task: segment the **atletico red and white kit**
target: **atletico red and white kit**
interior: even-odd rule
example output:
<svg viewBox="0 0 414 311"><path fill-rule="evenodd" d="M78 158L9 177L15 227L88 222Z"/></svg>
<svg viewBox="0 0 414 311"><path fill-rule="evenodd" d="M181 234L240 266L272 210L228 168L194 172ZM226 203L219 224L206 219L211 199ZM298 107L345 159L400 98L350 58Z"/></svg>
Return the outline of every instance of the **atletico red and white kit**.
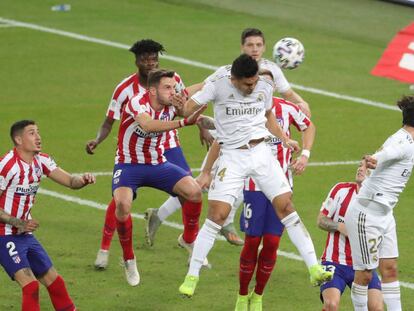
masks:
<svg viewBox="0 0 414 311"><path fill-rule="evenodd" d="M46 154L40 153L35 155L32 162L28 163L21 159L16 150L15 148L0 158L0 189L2 193L0 196L0 208L10 215L19 219L27 220L31 218L31 209L34 203L36 194L38 190L42 176L47 176L58 167L53 159ZM52 266L52 262L46 252L33 234L29 233L20 234L16 228L4 223L0 223L0 263L12 280L16 272L24 268L30 268L37 277L44 275Z"/></svg>
<svg viewBox="0 0 414 311"><path fill-rule="evenodd" d="M115 163L147 164L159 164L165 162L164 151L171 137L171 131L158 133L159 132L146 133L134 119L139 114L147 113L155 120L169 121L174 119L177 115L175 107L171 106L166 106L160 111L155 111L151 106L148 92L142 94L136 94L128 103L125 108L125 112L123 113L118 135L118 145L117 154L115 159Z"/></svg>
<svg viewBox="0 0 414 311"><path fill-rule="evenodd" d="M136 94L127 104L123 112L118 137L118 146L112 183L112 187L113 191L120 187L126 187L131 188L135 197L137 188L144 186L150 186L167 192L172 195L175 184L182 178L189 175L191 173L171 161L167 161L167 157L164 155L166 143L169 140L171 131L165 132L145 132L135 120L136 116L142 114L148 114L152 119L168 121L173 120L177 114L175 107L165 105L161 111L155 111L151 105L148 92L141 94Z"/></svg>
<svg viewBox="0 0 414 311"><path fill-rule="evenodd" d="M39 188L41 178L43 175L48 176L57 166L53 159L49 155L42 153L35 155L33 161L29 164L22 160L14 148L0 159L0 190L4 192L0 197L0 207L7 213L14 217L26 220L31 218L30 212L34 202L36 194ZM0 223L0 236L6 235L17 234L17 229L8 224Z"/></svg>
<svg viewBox="0 0 414 311"><path fill-rule="evenodd" d="M111 119L116 120L120 120L123 112L127 103L136 95L141 95L146 92L146 87L141 84L139 80L138 74L134 73L126 78L118 84L114 91L109 105L107 111L106 116ZM168 139L165 143L165 150L166 150L180 146L178 136L177 130L171 130L169 133ZM176 81L175 89L177 93L186 93L184 84L180 76L176 73L174 77Z"/></svg>
<svg viewBox="0 0 414 311"><path fill-rule="evenodd" d="M351 200L356 193L357 187L357 183L337 183L330 191L321 208L321 212L326 216L330 218L335 222L345 223L345 215ZM352 266L351 247L348 238L343 235L338 231L333 232L329 232L327 237L325 249L321 259L325 261L333 262L339 264Z"/></svg>

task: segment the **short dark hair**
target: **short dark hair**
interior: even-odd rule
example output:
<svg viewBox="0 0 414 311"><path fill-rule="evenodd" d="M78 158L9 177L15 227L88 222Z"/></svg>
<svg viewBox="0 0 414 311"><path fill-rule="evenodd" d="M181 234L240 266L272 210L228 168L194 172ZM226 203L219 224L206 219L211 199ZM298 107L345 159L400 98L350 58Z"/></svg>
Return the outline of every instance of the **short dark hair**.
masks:
<svg viewBox="0 0 414 311"><path fill-rule="evenodd" d="M156 70L151 70L148 75L148 87L154 86L158 86L162 78L166 77L171 78L173 78L175 74L175 72L173 71L162 69L154 69Z"/></svg>
<svg viewBox="0 0 414 311"><path fill-rule="evenodd" d="M410 95L406 96L403 96L397 103L397 105L402 112L403 116L403 125L406 125L414 127L414 95Z"/></svg>
<svg viewBox="0 0 414 311"><path fill-rule="evenodd" d="M145 39L135 42L129 50L130 51L135 54L136 58L137 57L144 54L151 53L161 53L161 54L166 51L165 50L163 46L159 43L151 39Z"/></svg>
<svg viewBox="0 0 414 311"><path fill-rule="evenodd" d="M258 36L262 38L264 43L265 41L264 35L262 31L256 28L247 28L245 29L244 29L241 35L241 42L242 46L244 44L247 37L256 36Z"/></svg>
<svg viewBox="0 0 414 311"><path fill-rule="evenodd" d="M246 54L241 54L239 57L234 60L231 69L231 74L234 78L239 79L246 78L250 78L256 75L257 75L259 68L257 62L257 61L250 56Z"/></svg>
<svg viewBox="0 0 414 311"><path fill-rule="evenodd" d="M35 121L31 120L21 120L16 122L11 126L10 131L10 136L14 144L16 145L15 137L18 135L22 134L21 133L24 129L26 127L29 125L34 125L36 124Z"/></svg>

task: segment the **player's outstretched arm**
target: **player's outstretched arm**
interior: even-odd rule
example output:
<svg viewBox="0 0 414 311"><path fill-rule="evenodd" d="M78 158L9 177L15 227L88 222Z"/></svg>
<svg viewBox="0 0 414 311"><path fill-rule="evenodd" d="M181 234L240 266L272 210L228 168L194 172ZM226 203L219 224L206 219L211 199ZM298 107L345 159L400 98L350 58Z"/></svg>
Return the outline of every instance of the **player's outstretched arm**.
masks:
<svg viewBox="0 0 414 311"><path fill-rule="evenodd" d="M207 107L206 105L200 106L197 105L196 110L190 115L181 120L164 121L160 120L156 120L152 119L150 115L146 113L141 113L135 116L135 121L139 123L140 127L147 133L156 132L163 132L172 130L186 126L194 125L197 121L199 117Z"/></svg>
<svg viewBox="0 0 414 311"><path fill-rule="evenodd" d="M283 98L294 103L300 107L302 111L306 114L306 116L310 118L311 117L311 113L309 104L298 94L292 89L290 88L289 90L281 94Z"/></svg>
<svg viewBox="0 0 414 311"><path fill-rule="evenodd" d="M307 128L302 132L302 152L300 156L292 162L292 166L293 172L297 175L299 175L303 173L308 163L309 158L310 156L310 152L312 148L314 141L316 133L316 129L315 125L311 122Z"/></svg>
<svg viewBox="0 0 414 311"><path fill-rule="evenodd" d="M112 129L114 121L115 120L107 117L106 117L98 131L96 138L93 140L89 140L86 145L86 152L91 155L94 154L94 151L101 142L105 140L110 133Z"/></svg>
<svg viewBox="0 0 414 311"><path fill-rule="evenodd" d="M82 175L72 175L60 168L57 168L51 172L48 177L50 178L57 183L72 189L80 189L90 184L95 184L96 180L95 176L90 173L85 173Z"/></svg>

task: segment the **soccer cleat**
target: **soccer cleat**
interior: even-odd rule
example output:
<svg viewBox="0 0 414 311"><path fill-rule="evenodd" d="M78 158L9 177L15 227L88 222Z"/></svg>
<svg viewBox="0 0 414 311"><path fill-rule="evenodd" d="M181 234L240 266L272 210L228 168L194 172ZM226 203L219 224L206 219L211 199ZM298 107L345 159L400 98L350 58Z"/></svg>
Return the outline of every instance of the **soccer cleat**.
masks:
<svg viewBox="0 0 414 311"><path fill-rule="evenodd" d="M333 272L327 271L325 270L323 266L319 264L315 264L309 268L310 277L310 281L313 287L314 286L319 286L323 284L325 282L332 280L333 276Z"/></svg>
<svg viewBox="0 0 414 311"><path fill-rule="evenodd" d="M123 264L127 281L129 285L133 286L137 286L140 282L140 276L137 267L136 263L136 259L135 258L133 259L127 260L123 262Z"/></svg>
<svg viewBox="0 0 414 311"><path fill-rule="evenodd" d="M252 311L262 311L262 299L263 295L256 294L254 291L250 294L249 301L249 306L250 306L249 310Z"/></svg>
<svg viewBox="0 0 414 311"><path fill-rule="evenodd" d="M158 209L150 208L146 210L144 218L145 218L146 222L146 227L145 232L146 230L146 241L149 246L153 246L154 245L155 235L158 229L162 222L159 218L157 212L158 214Z"/></svg>
<svg viewBox="0 0 414 311"><path fill-rule="evenodd" d="M238 233L235 228L233 223L231 223L227 225L222 227L220 231L220 232L226 239L230 244L238 246L242 246L244 245L244 241L238 234Z"/></svg>
<svg viewBox="0 0 414 311"><path fill-rule="evenodd" d="M248 311L249 309L249 296L247 295L241 295L239 294L237 298L235 309L235 311Z"/></svg>
<svg viewBox="0 0 414 311"><path fill-rule="evenodd" d="M196 288L197 284L199 280L199 277L188 275L187 274L183 283L179 288L179 292L183 295L187 296L188 297L192 297Z"/></svg>
<svg viewBox="0 0 414 311"><path fill-rule="evenodd" d="M100 249L97 254L96 260L95 260L94 264L95 268L99 270L103 270L107 268L109 259L109 251L107 250Z"/></svg>
<svg viewBox="0 0 414 311"><path fill-rule="evenodd" d="M188 264L190 263L192 255L193 248L194 246L194 242L192 243L187 243L183 238L183 234L180 234L177 240L178 242L178 246L179 246L187 250L189 254L188 260ZM207 258L205 258L203 262L202 267L207 268L211 268L211 266L209 263Z"/></svg>

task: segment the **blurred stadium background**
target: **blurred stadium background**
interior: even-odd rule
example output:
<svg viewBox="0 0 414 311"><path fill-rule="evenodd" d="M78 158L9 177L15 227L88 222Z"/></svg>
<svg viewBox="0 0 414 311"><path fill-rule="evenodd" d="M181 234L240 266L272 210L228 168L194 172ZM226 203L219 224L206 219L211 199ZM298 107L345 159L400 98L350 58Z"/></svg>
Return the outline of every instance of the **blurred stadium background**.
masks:
<svg viewBox="0 0 414 311"><path fill-rule="evenodd" d="M311 105L317 136L311 159L312 164L303 176L296 178L294 201L312 236L319 255L323 249L326 235L316 227L316 218L321 203L333 183L353 179L357 161L365 153L374 152L390 134L401 125L400 115L393 105L400 96L411 92L407 84L371 76L370 71L395 33L413 21L414 8L381 1L368 0L258 1L236 0L170 0L160 1L106 0L70 1L71 11L53 12L50 7L59 3L47 0L16 1L2 0L0 4L0 107L0 151L2 155L12 147L7 133L11 124L18 119L28 118L36 120L40 127L45 152L52 154L59 165L72 172L92 171L101 173L95 186L74 193L45 180L32 215L40 221L41 225L36 235L48 251L58 271L64 276L71 294L80 310L232 310L236 299L239 249L219 241L209 257L214 269L203 271L196 295L190 300L181 298L177 293L187 269L187 254L176 246L176 239L180 231L172 226L161 227L154 248L146 248L144 241L144 223L139 216L134 220L134 235L137 259L142 281L139 287L132 288L127 285L119 265L120 251L117 239L113 242L109 269L104 272L93 271L93 263L99 244L105 208L111 197L110 184L116 140L116 128L93 156L87 155L83 148L87 140L93 138L104 117L111 94L117 83L135 70L133 55L126 50L137 39L150 38L163 43L168 53L161 61L161 67L177 70L187 85L198 82L211 73L214 66L230 63L239 53L239 35L244 27L257 27L265 32L268 48L265 56L270 58L273 43L285 36L298 38L306 48L306 60L298 69L284 72L295 88ZM320 310L319 289L310 287L305 266L291 254L296 252L286 237L282 239L278 263L264 295L264 310ZM402 196L395 212L399 237L400 258L399 265L404 310L414 310L414 282L412 218L413 184L411 180ZM196 129L186 127L180 133L183 148L191 168L199 168L206 150L199 143ZM20 289L2 272L0 276L0 310L20 310ZM152 189L142 189L134 205L134 212L140 216L147 208L159 206L168 196ZM41 292L43 310L53 309L43 288ZM348 290L342 300L342 310L352 310ZM170 221L179 225L181 215L175 215Z"/></svg>

